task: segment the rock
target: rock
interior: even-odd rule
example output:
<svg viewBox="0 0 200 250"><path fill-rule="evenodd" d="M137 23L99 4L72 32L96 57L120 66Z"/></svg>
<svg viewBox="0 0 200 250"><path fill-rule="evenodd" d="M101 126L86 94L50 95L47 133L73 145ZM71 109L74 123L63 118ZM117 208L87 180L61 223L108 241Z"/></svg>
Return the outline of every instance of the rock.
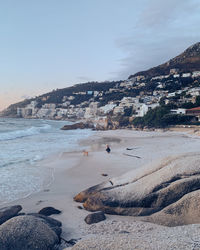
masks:
<svg viewBox="0 0 200 250"><path fill-rule="evenodd" d="M49 216L53 214L60 214L61 212L61 211L56 209L52 207L46 207L42 209L37 213L47 216Z"/></svg>
<svg viewBox="0 0 200 250"><path fill-rule="evenodd" d="M17 215L19 212L20 210L21 212L22 208L20 205L14 205L16 206L12 206L1 208L0 211L0 225L9 219Z"/></svg>
<svg viewBox="0 0 200 250"><path fill-rule="evenodd" d="M80 122L78 123L77 123L69 125L66 125L60 129L64 130L68 130L81 129L94 129L94 125L91 123L86 123Z"/></svg>
<svg viewBox="0 0 200 250"><path fill-rule="evenodd" d="M62 223L60 221L55 219L41 214L35 213L30 213L26 215L31 215L36 217L40 217L38 218L42 219L48 223L52 226L56 226L61 227L62 225Z"/></svg>
<svg viewBox="0 0 200 250"><path fill-rule="evenodd" d="M60 238L61 232L62 234L62 228L61 230L62 223L59 221L50 217L43 215L35 213L31 213L27 215L31 215L40 219L46 224L56 233L59 238Z"/></svg>
<svg viewBox="0 0 200 250"><path fill-rule="evenodd" d="M93 213L86 216L85 221L88 225L89 224L97 223L106 219L106 218L103 212L96 212L98 213Z"/></svg>
<svg viewBox="0 0 200 250"><path fill-rule="evenodd" d="M178 225L186 224L193 223L200 223L200 212L199 208L200 202L200 172L199 168L200 156L198 153L190 153L182 156L167 159L163 160L157 164L149 165L136 169L117 178L113 178L108 181L92 187L78 194L74 199L75 201L84 202L83 207L89 211L101 211L112 214L139 216L149 216L144 219L160 224L167 224L167 222L162 219L163 215L174 217L169 221L169 226ZM195 217L190 216L195 213Z"/></svg>
<svg viewBox="0 0 200 250"><path fill-rule="evenodd" d="M192 192L185 195L179 200L176 202L168 206L162 210L156 213L145 219L145 221L147 221L161 224L167 226L176 226L190 224L195 224L200 222L199 219L200 213L198 209L196 209L200 207L200 190L199 190Z"/></svg>
<svg viewBox="0 0 200 250"><path fill-rule="evenodd" d="M100 188L105 188L107 184L107 182L105 182L100 184L99 184L89 188L88 189L81 192L74 197L74 201L79 202L84 202L90 197L98 192L98 190L102 189Z"/></svg>
<svg viewBox="0 0 200 250"><path fill-rule="evenodd" d="M32 249L43 250L49 250L54 249L55 245L59 243L59 239L53 230L45 223L40 219L33 216L29 216L25 215L26 216L19 216L12 218L0 226L0 245L1 250L28 250Z"/></svg>
<svg viewBox="0 0 200 250"><path fill-rule="evenodd" d="M77 206L78 209L83 209L83 207L81 206Z"/></svg>
<svg viewBox="0 0 200 250"><path fill-rule="evenodd" d="M108 174L102 173L101 175L105 177L109 175Z"/></svg>

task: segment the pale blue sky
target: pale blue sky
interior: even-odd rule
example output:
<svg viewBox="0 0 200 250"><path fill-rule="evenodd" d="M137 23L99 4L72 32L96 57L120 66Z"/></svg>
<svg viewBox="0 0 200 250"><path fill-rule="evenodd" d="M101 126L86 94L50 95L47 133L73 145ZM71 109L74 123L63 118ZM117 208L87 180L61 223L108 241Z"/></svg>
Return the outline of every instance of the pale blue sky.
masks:
<svg viewBox="0 0 200 250"><path fill-rule="evenodd" d="M11 103L21 100L26 96L34 96L58 88L63 88L74 84L93 80L97 81L123 79L136 72L162 63L175 56L194 43L200 41L199 25L200 21L200 0L74 0L0 0L0 110Z"/></svg>

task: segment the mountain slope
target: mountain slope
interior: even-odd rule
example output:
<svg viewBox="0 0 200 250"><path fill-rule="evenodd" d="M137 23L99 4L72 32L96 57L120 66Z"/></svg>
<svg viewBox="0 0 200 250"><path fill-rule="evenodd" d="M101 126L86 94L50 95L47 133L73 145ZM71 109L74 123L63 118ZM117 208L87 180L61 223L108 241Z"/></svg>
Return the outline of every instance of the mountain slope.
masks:
<svg viewBox="0 0 200 250"><path fill-rule="evenodd" d="M167 62L156 67L150 68L149 70L137 72L136 74L132 75L129 76L129 79L136 76L140 75L144 75L146 77L152 77L160 75L166 75L170 73L170 69L177 69L181 73L185 72L200 71L200 42L199 42L195 44L186 49L184 52L172 59Z"/></svg>

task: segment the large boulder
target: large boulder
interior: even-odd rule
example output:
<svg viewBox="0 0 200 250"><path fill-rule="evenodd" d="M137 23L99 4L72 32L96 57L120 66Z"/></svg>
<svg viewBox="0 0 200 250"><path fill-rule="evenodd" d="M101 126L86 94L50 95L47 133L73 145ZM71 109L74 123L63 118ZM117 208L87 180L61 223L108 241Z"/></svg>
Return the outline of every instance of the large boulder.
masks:
<svg viewBox="0 0 200 250"><path fill-rule="evenodd" d="M1 208L0 211L0 225L9 219L17 215L22 209L23 208L19 205L14 205L16 206L12 206Z"/></svg>
<svg viewBox="0 0 200 250"><path fill-rule="evenodd" d="M40 219L46 224L56 233L59 238L60 238L61 232L62 234L62 228L61 230L62 223L58 220L55 219L41 214L35 213L30 213L26 215L30 215L36 217Z"/></svg>
<svg viewBox="0 0 200 250"><path fill-rule="evenodd" d="M167 226L176 226L189 224L193 224L200 223L200 218L199 220L200 213L199 209L200 205L200 190L196 190L198 191L191 192L183 196L181 199L174 203L168 206L162 210L154 214L153 214L147 218L145 218L145 221L147 221L156 223Z"/></svg>
<svg viewBox="0 0 200 250"><path fill-rule="evenodd" d="M146 166L128 173L118 178L113 178L108 181L90 188L78 194L74 199L80 202L84 202L83 207L90 211L102 211L106 213L123 215L142 216L151 215L163 210L166 214L170 211L174 211L178 210L180 217L184 215L186 217L193 213L196 215L196 223L200 223L200 209L193 203L200 204L200 171L199 169L200 155L196 153L191 153L187 155L166 159L156 164ZM155 222L163 216L154 216L153 218ZM195 220L187 220L183 220L187 223L193 222ZM179 220L176 225L182 224Z"/></svg>
<svg viewBox="0 0 200 250"><path fill-rule="evenodd" d="M45 223L40 219L33 216L29 216L25 215L26 216L18 216L11 219L6 222L0 226L0 246L1 250L28 250L32 249L43 250L53 250L58 243L59 239L53 230Z"/></svg>

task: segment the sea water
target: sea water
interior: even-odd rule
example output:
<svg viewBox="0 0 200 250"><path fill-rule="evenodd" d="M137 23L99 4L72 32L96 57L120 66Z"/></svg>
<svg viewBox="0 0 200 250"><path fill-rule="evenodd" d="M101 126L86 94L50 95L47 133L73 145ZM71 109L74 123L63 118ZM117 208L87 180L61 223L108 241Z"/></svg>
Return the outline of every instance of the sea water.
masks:
<svg viewBox="0 0 200 250"><path fill-rule="evenodd" d="M71 122L63 121L44 120L24 119L0 118L0 204L18 199L26 196L30 194L41 190L52 181L52 169L48 168L41 168L41 161L44 160L53 155L57 155L58 158L63 152L68 152L81 150L80 146L78 146L78 141L91 135L94 132L88 129L84 130L61 130L60 128Z"/></svg>

